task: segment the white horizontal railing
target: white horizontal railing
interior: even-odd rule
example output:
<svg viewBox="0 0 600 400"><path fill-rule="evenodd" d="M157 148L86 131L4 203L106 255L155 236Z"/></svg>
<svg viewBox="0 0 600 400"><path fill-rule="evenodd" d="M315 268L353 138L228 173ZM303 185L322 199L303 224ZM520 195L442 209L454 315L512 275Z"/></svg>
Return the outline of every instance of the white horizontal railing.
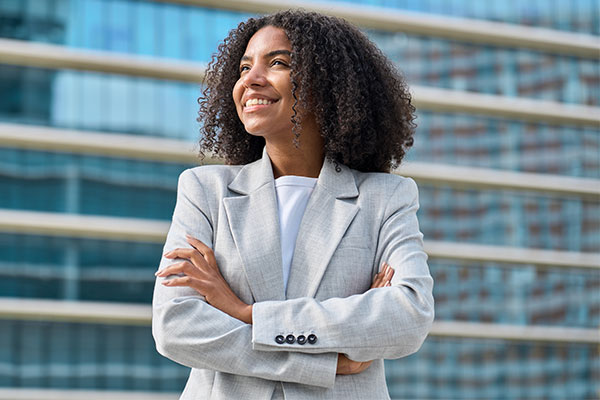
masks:
<svg viewBox="0 0 600 400"><path fill-rule="evenodd" d="M75 49L61 46L8 39L0 39L0 63L58 69L74 69L191 82L202 82L206 66L196 63L161 59L110 52ZM414 97L414 104L419 108L435 111L472 113L542 123L593 126L600 124L600 107L566 104L549 101L500 96L419 86L413 85L412 90Z"/></svg>
<svg viewBox="0 0 600 400"><path fill-rule="evenodd" d="M31 149L128 158L196 165L199 161L194 143L178 140L134 135L68 130L47 127L0 123L0 147L13 147ZM600 180L548 174L527 173L494 169L416 162L405 162L396 173L413 178L421 183L441 184L462 187L472 187L508 190L531 191L556 195L576 196L596 200L600 199ZM203 160L203 164L222 163L219 159L208 157Z"/></svg>
<svg viewBox="0 0 600 400"><path fill-rule="evenodd" d="M547 266L568 268L575 267L579 268L600 269L600 253L589 253L549 250L541 249L491 245L436 241L429 240L425 242L425 250L428 255L433 258L437 258L475 262L479 263L494 262L513 264L533 264L539 266Z"/></svg>
<svg viewBox="0 0 600 400"><path fill-rule="evenodd" d="M301 8L344 18L362 27L386 31L397 32L456 40L464 42L533 49L556 54L565 54L596 59L600 51L600 41L596 36L569 32L475 19L471 19L405 11L405 10L337 2L289 0L285 2L274 0L160 0L164 2L237 11L263 14L291 8Z"/></svg>
<svg viewBox="0 0 600 400"><path fill-rule="evenodd" d="M199 83L203 80L206 66L204 64L186 61L95 50L80 49L64 46L12 39L0 38L0 63L54 69L69 69L100 72L179 81Z"/></svg>
<svg viewBox="0 0 600 400"><path fill-rule="evenodd" d="M98 216L45 212L0 209L0 232L6 232L39 235L101 239L121 241L126 241L160 243L164 243L170 223L162 221L134 218Z"/></svg>
<svg viewBox="0 0 600 400"><path fill-rule="evenodd" d="M570 177L561 175L534 173L520 172L495 169L420 162L409 162L402 163L396 173L413 178L420 183L427 183L454 186L452 187L482 188L523 191L531 191L555 195L577 196L595 201L600 200L600 180L587 178Z"/></svg>
<svg viewBox="0 0 600 400"><path fill-rule="evenodd" d="M70 130L49 127L4 123L0 123L0 147L12 147L35 150L72 153L112 157L120 157L153 161L169 162L193 165L199 163L198 153L196 152L197 144L180 140L139 135ZM212 158L205 158L204 163L216 163L220 161Z"/></svg>
<svg viewBox="0 0 600 400"><path fill-rule="evenodd" d="M169 393L133 391L95 390L67 389L57 389L43 388L39 389L29 388L16 388L4 387L0 389L0 400L178 400L180 393Z"/></svg>
<svg viewBox="0 0 600 400"><path fill-rule="evenodd" d="M163 243L170 223L155 220L56 213L0 209L0 232L5 232L38 235L92 238L116 240ZM600 254L511 247L451 242L425 241L425 250L430 257L475 262L492 262L535 265L549 267L600 269Z"/></svg>
<svg viewBox="0 0 600 400"><path fill-rule="evenodd" d="M151 307L148 305L120 303L73 301L27 299L15 298L0 298L0 319L23 320L39 320L67 322L131 325L151 325ZM538 341L558 343L579 343L600 344L600 333L597 329L583 328L569 328L550 326L513 325L489 323L450 321L435 321L429 335L433 336L528 341Z"/></svg>

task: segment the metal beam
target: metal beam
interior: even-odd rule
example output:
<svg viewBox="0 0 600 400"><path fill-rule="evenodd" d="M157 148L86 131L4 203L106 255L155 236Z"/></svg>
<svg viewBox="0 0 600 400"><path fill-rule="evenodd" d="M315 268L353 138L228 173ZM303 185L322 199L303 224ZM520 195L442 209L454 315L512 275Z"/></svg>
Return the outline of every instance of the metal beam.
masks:
<svg viewBox="0 0 600 400"><path fill-rule="evenodd" d="M113 217L30 211L0 209L0 232L6 232L37 235L84 238L157 243L164 243L170 222L135 218Z"/></svg>
<svg viewBox="0 0 600 400"><path fill-rule="evenodd" d="M205 64L146 57L109 52L73 49L68 47L8 39L0 39L0 63L56 69L71 69L121 74L134 76L199 83L204 79ZM414 97L414 103L418 108L434 111L471 113L520 120L561 125L596 126L600 125L600 107L568 104L542 100L534 100L420 86L415 85L411 87Z"/></svg>
<svg viewBox="0 0 600 400"><path fill-rule="evenodd" d="M453 112L492 116L510 119L527 121L535 123L543 123L559 125L600 126L600 107L595 107L561 103L550 101L493 95L420 86L411 86L414 97L414 103L417 109L422 109L439 112Z"/></svg>
<svg viewBox="0 0 600 400"><path fill-rule="evenodd" d="M442 337L452 337L482 339L498 339L520 341L549 342L569 344L570 343L577 343L600 344L600 330L587 328L569 328L550 326L512 325L506 324L486 323L455 321L438 321L434 322L430 335Z"/></svg>
<svg viewBox="0 0 600 400"><path fill-rule="evenodd" d="M0 123L0 147L11 147L44 151L61 152L111 157L118 157L151 161L169 162L194 165L199 163L198 155L195 150L196 144L187 141L138 135L87 131L71 130L40 126ZM206 157L202 162L207 163L223 163L219 159Z"/></svg>
<svg viewBox="0 0 600 400"><path fill-rule="evenodd" d="M203 80L206 66L200 63L112 52L95 50L78 49L65 46L10 39L0 38L0 63L54 69L68 69L100 72L169 80L199 83Z"/></svg>
<svg viewBox="0 0 600 400"><path fill-rule="evenodd" d="M170 222L142 219L97 216L0 209L0 232L5 232L38 235L92 238L160 243L164 243ZM425 250L430 257L475 262L492 262L535 265L550 267L600 269L600 254L512 247L433 241L426 241Z"/></svg>
<svg viewBox="0 0 600 400"><path fill-rule="evenodd" d="M530 264L545 267L554 267L573 268L600 269L600 253L589 253L562 251L528 248L464 243L436 241L429 240L425 242L425 251L430 257L435 258L481 263L490 262L495 262L513 264Z"/></svg>
<svg viewBox="0 0 600 400"><path fill-rule="evenodd" d="M418 162L404 161L396 172L401 175L410 177L421 183L425 183L437 185L446 185L464 188L483 188L505 190L514 190L528 192L536 192L554 195L569 196L577 196L594 201L600 200L600 180L587 178L572 177L561 175L520 172L496 169Z"/></svg>
<svg viewBox="0 0 600 400"><path fill-rule="evenodd" d="M513 24L414 12L396 9L337 2L291 0L284 2L276 0L159 0L164 2L252 13L264 14L292 8L301 8L344 18L364 28L434 37L471 43L509 47L527 48L555 54L563 54L596 59L600 54L600 41L596 36Z"/></svg>
<svg viewBox="0 0 600 400"><path fill-rule="evenodd" d="M46 151L64 152L128 158L184 164L197 165L200 161L194 149L196 144L185 141L135 135L69 130L39 126L0 123L0 147L12 147ZM461 187L471 187L509 190L530 191L565 196L575 196L596 200L600 199L600 180L547 174L528 173L482 168L420 162L404 162L396 173L413 178L421 183L440 184ZM213 157L205 157L203 164L220 164L224 161Z"/></svg>
<svg viewBox="0 0 600 400"><path fill-rule="evenodd" d="M40 320L66 322L129 325L151 325L151 309L150 305L140 304L76 301L44 300L17 298L0 298L0 319L23 320ZM435 321L430 333L430 336L471 338L478 339L495 339L525 341L563 343L577 343L600 344L600 333L597 329L581 328L570 328L547 326L513 325L489 323L454 321Z"/></svg>
<svg viewBox="0 0 600 400"><path fill-rule="evenodd" d="M39 389L18 387L14 388L8 387L0 388L0 400L102 400L175 400L179 398L180 393L162 393L137 391L92 390L70 389L59 389L43 388Z"/></svg>

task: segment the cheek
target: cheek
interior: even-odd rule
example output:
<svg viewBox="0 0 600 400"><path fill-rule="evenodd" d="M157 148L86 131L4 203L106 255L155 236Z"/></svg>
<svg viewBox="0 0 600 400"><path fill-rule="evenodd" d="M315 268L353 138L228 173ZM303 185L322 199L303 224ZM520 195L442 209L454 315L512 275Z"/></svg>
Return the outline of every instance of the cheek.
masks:
<svg viewBox="0 0 600 400"><path fill-rule="evenodd" d="M243 94L242 86L239 81L235 84L235 85L232 92L232 97L235 104L238 115L241 119L241 108L242 110L241 103L241 98Z"/></svg>
<svg viewBox="0 0 600 400"><path fill-rule="evenodd" d="M232 91L232 96L236 106L240 106L241 98L243 94L242 86L240 82L241 81L237 81Z"/></svg>

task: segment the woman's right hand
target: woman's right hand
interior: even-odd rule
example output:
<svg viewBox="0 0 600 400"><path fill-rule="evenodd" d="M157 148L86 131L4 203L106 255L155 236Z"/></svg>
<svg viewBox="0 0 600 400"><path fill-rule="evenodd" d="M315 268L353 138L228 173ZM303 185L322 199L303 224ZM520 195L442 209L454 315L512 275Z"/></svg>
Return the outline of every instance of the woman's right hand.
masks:
<svg viewBox="0 0 600 400"><path fill-rule="evenodd" d="M348 375L360 373L367 369L373 361L361 362L351 360L339 352L338 357L336 374L341 375ZM391 286L391 280L395 271L384 261L381 271L375 275L370 289Z"/></svg>

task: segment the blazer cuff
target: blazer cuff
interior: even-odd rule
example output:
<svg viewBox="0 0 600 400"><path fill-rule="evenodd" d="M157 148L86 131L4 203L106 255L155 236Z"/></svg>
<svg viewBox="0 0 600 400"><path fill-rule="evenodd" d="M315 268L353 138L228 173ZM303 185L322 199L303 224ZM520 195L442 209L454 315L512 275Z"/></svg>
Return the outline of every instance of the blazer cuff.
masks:
<svg viewBox="0 0 600 400"><path fill-rule="evenodd" d="M309 346L314 348L314 354L304 354L303 357L297 357L296 360L304 364L298 368L298 372L301 382L312 385L328 388L332 388L335 383L337 368L338 353L334 352L326 352L322 349L318 350L315 345L313 334L309 332L285 333L277 330L264 327L271 318L267 316L269 312L267 307L263 307L269 302L258 302L253 305L252 344L253 350L262 351L285 351L287 352L300 351L299 346L304 347ZM294 343L289 343L292 339L290 335L294 336ZM274 331L280 333L273 335ZM304 353L312 353L310 350Z"/></svg>

